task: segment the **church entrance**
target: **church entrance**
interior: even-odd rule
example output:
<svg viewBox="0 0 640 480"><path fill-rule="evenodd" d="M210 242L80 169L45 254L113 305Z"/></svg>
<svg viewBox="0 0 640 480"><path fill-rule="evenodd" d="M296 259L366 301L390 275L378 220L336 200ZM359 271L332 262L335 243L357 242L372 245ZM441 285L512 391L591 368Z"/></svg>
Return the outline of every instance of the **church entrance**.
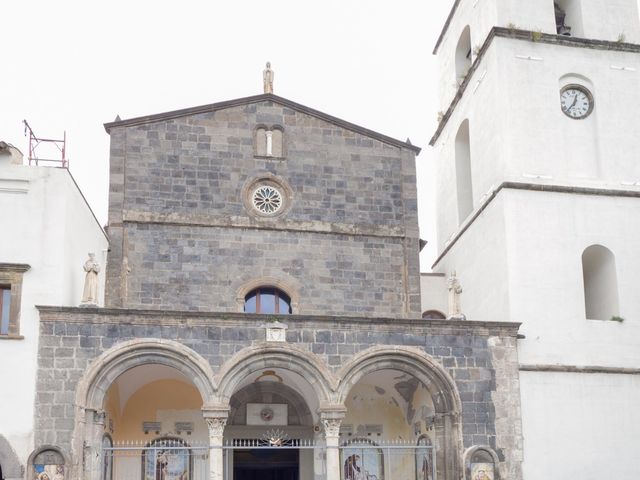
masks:
<svg viewBox="0 0 640 480"><path fill-rule="evenodd" d="M271 448L258 448L256 449L240 449L234 450L233 461L233 480L299 480L299 450L292 448L273 449Z"/></svg>

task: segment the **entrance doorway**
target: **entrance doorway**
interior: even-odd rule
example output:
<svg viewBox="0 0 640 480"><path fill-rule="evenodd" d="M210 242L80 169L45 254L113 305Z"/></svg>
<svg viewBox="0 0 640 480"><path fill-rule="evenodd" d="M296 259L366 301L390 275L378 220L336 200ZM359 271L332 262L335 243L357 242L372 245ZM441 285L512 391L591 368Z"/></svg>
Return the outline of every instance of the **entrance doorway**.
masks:
<svg viewBox="0 0 640 480"><path fill-rule="evenodd" d="M299 480L299 450L294 448L283 448L279 449L269 448L258 448L254 449L234 449L233 454L233 480Z"/></svg>

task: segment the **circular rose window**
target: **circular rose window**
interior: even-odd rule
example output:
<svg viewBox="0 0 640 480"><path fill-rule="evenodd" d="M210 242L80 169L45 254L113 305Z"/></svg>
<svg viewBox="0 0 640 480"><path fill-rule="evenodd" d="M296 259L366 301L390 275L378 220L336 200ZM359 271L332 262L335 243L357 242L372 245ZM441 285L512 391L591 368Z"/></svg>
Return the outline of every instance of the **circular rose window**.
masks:
<svg viewBox="0 0 640 480"><path fill-rule="evenodd" d="M271 215L276 213L283 207L283 197L280 191L272 185L262 185L255 189L252 195L252 200L254 208L264 215Z"/></svg>

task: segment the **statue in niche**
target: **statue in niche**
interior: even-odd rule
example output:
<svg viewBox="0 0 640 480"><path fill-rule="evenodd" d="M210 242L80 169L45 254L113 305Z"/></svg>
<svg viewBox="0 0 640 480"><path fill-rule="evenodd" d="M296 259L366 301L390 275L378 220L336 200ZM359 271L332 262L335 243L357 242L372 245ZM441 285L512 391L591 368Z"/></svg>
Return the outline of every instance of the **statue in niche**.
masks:
<svg viewBox="0 0 640 480"><path fill-rule="evenodd" d="M455 270L451 275L448 280L448 289L449 293L448 298L449 310L449 314L448 319L453 320L466 320L466 316L461 312L460 296L463 290L459 281L456 275Z"/></svg>
<svg viewBox="0 0 640 480"><path fill-rule="evenodd" d="M264 69L263 74L264 94L273 94L274 71L271 68L271 63L267 61L265 71Z"/></svg>
<svg viewBox="0 0 640 480"><path fill-rule="evenodd" d="M89 257L84 266L84 270L86 274L82 299L81 306L98 306L98 276L100 271L100 267L95 258L95 253L88 253Z"/></svg>

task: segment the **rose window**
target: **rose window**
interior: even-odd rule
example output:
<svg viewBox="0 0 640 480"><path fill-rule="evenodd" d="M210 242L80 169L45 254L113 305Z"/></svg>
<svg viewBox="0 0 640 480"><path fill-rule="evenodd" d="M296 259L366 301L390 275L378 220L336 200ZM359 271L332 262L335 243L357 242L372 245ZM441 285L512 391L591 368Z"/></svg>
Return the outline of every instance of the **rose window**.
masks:
<svg viewBox="0 0 640 480"><path fill-rule="evenodd" d="M279 190L272 186L264 185L257 188L254 192L252 197L253 205L260 213L268 215L277 213L281 208L283 204L283 197Z"/></svg>

